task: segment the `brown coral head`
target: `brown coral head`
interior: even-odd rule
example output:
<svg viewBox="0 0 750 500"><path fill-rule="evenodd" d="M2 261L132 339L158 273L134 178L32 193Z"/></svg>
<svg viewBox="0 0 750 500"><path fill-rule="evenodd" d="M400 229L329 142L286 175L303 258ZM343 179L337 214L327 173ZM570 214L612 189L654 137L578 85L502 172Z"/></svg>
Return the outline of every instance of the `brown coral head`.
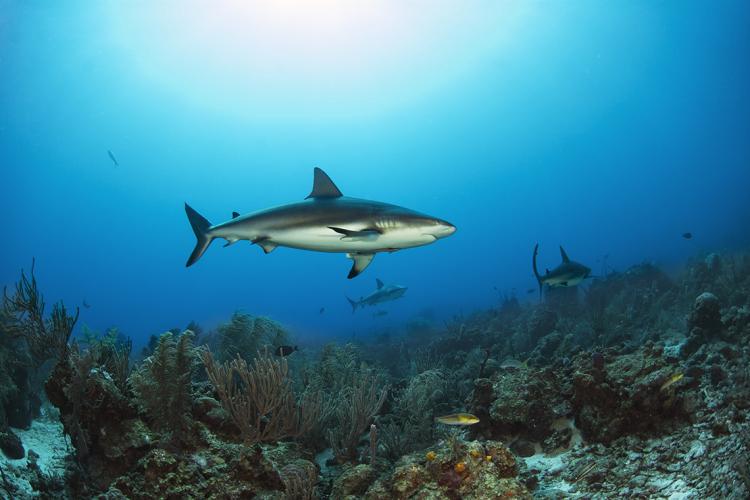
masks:
<svg viewBox="0 0 750 500"><path fill-rule="evenodd" d="M437 482L441 486L445 487L449 489L458 489L460 486L463 479L461 475L457 473L452 469L448 469L440 475Z"/></svg>

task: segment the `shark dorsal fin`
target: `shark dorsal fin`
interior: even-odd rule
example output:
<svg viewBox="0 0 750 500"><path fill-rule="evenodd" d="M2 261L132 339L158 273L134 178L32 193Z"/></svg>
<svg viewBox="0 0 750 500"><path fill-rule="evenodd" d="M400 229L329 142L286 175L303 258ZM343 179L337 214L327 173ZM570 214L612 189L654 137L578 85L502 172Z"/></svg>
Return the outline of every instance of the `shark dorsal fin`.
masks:
<svg viewBox="0 0 750 500"><path fill-rule="evenodd" d="M562 246L560 246L560 250L563 263L567 263L571 261L570 260Z"/></svg>
<svg viewBox="0 0 750 500"><path fill-rule="evenodd" d="M315 166L314 171L314 179L313 188L310 194L305 198L337 198L343 196L341 192L326 173L321 169Z"/></svg>
<svg viewBox="0 0 750 500"><path fill-rule="evenodd" d="M232 211L232 217L233 219L239 217L240 214L238 212L234 211L233 213Z"/></svg>
<svg viewBox="0 0 750 500"><path fill-rule="evenodd" d="M384 285L382 281L378 279L376 279L376 283L377 289L379 289L383 288Z"/></svg>

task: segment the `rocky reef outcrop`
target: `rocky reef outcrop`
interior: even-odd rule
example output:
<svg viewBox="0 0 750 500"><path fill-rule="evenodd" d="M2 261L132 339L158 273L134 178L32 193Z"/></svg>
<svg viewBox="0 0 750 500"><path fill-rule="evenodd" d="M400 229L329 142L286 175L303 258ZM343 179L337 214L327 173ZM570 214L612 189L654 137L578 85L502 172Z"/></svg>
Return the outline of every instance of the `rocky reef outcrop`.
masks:
<svg viewBox="0 0 750 500"><path fill-rule="evenodd" d="M410 498L453 499L516 498L521 499L532 498L526 487L518 480L518 469L516 458L502 443L493 441L464 441L454 437L444 440L441 445L422 453L415 453L404 457L397 462L392 470L370 485L362 496L372 500L385 498L404 499ZM342 495L332 498L359 498L358 496Z"/></svg>

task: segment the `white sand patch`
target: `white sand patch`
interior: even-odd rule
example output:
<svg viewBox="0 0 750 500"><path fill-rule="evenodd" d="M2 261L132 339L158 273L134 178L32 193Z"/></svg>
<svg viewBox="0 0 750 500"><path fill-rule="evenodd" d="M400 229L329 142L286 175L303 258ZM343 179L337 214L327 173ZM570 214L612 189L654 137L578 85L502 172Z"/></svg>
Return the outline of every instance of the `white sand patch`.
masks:
<svg viewBox="0 0 750 500"><path fill-rule="evenodd" d="M28 451L32 450L39 455L38 464L44 474L61 474L65 468L65 457L70 453L67 446L62 424L58 422L34 420L29 430L12 429L20 438L28 457ZM10 460L4 457L9 463L19 466L26 466L26 457L19 460Z"/></svg>
<svg viewBox="0 0 750 500"><path fill-rule="evenodd" d="M0 467L3 471L4 478L11 486L11 491L7 491L4 483L0 482L0 498L6 498L6 495L10 494L9 498L37 498L40 494L32 488L28 479L34 475L29 471L27 464L28 451L32 450L39 455L37 463L44 474L63 475L65 468L65 460L69 452L61 422L46 420L34 420L29 430L12 428L13 432L21 439L26 455L25 457L17 460L10 459L0 451Z"/></svg>

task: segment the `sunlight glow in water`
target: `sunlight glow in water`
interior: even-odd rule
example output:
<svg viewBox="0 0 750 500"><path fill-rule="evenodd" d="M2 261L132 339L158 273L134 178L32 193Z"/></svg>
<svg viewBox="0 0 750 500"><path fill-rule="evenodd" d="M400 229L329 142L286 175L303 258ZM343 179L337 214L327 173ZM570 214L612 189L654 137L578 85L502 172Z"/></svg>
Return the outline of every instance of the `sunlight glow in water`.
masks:
<svg viewBox="0 0 750 500"><path fill-rule="evenodd" d="M135 8L121 3L111 8L116 41L131 57L134 69L165 92L218 111L263 118L312 114L355 116L380 112L423 95L472 67L488 49L497 50L498 44L510 45L525 9L515 0L500 2L384 1L321 0L317 1L285 0L207 2L199 0L189 0L178 3L150 2Z"/></svg>

